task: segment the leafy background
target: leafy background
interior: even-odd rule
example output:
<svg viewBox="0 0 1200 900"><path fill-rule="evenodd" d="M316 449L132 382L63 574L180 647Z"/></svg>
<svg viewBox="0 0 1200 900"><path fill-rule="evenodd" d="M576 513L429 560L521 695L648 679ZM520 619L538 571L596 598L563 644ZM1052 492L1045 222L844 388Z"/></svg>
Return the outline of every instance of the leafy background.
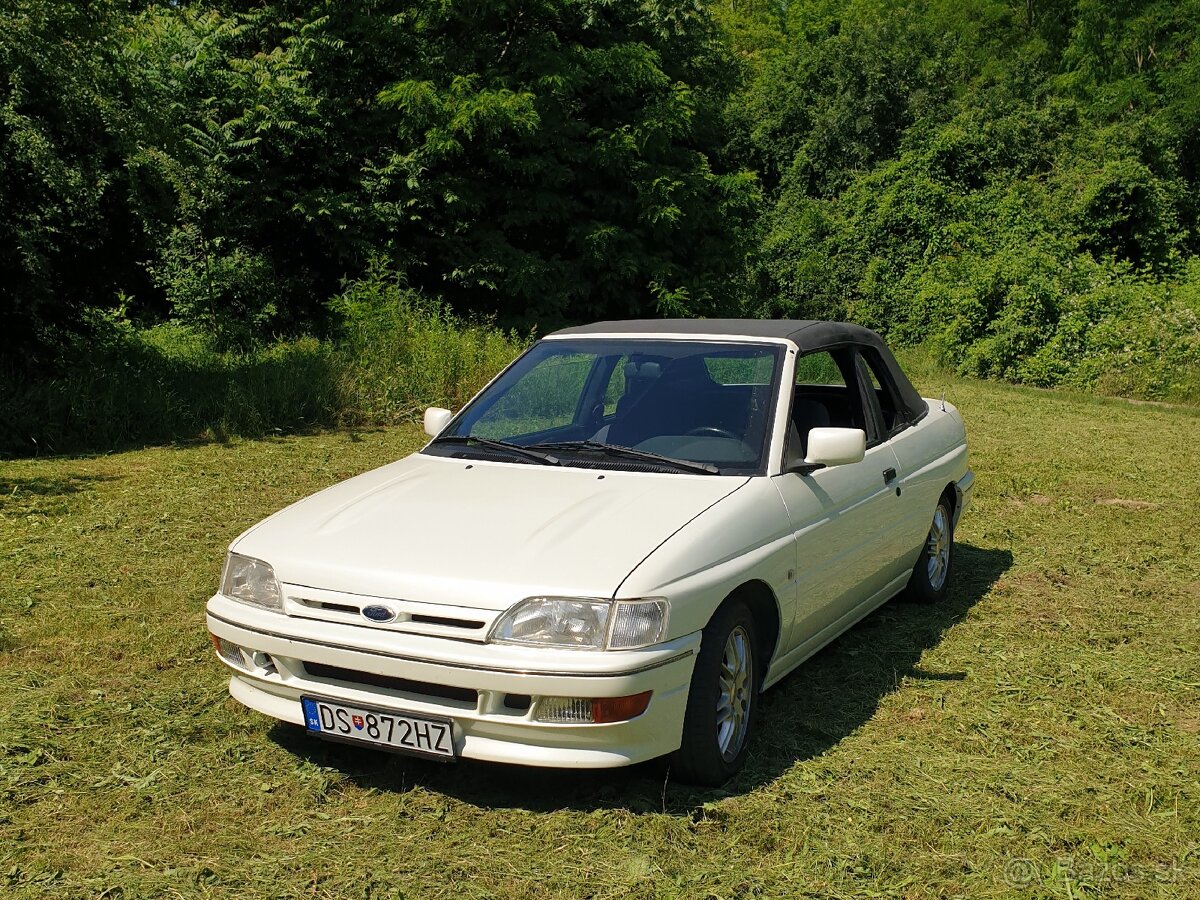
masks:
<svg viewBox="0 0 1200 900"><path fill-rule="evenodd" d="M1190 455L1198 413L956 378L952 372L1156 400L1200 400L1200 264L1197 260L1198 1L1030 0L625 2L3 0L0 4L0 454L26 455L0 467L0 893L17 897L252 896L304 897L1200 896L1197 489ZM772 693L746 772L723 792L692 792L652 767L596 774L453 767L307 742L229 700L196 617L231 534L292 500L409 452L423 441L415 424L238 440L311 426L409 423L427 403L456 406L539 332L600 315L717 314L845 316L884 329L927 394L945 385L971 425L972 463L984 485L957 538L957 589L946 605L883 607ZM112 454L64 454L199 437L231 440Z"/></svg>
<svg viewBox="0 0 1200 900"><path fill-rule="evenodd" d="M1200 60L1195 51L1200 0L833 0L708 2L605 0L142 2L138 0L10 0L0 13L0 451L24 454L324 424L402 421L427 402L458 402L533 336L569 322L636 315L845 317L875 327L929 362L964 374L1148 399L1200 399L1200 173Z"/></svg>

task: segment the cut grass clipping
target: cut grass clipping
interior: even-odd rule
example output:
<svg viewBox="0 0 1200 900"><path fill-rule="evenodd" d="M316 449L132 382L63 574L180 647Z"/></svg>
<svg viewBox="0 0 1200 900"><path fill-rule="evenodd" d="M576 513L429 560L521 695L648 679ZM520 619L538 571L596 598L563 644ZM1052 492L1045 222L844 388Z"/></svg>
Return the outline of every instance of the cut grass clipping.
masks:
<svg viewBox="0 0 1200 900"><path fill-rule="evenodd" d="M678 787L653 766L599 773L523 770L467 762L443 765L317 742L231 701L204 629L203 605L216 583L226 545L243 528L293 499L414 450L423 440L415 427L141 451L95 458L0 463L0 894L17 897L107 896L379 897L704 896L1200 896L1200 564L1195 443L1200 420L1194 412L970 383L950 383L948 394L966 414L978 483L977 500L960 527L956 579L948 602L930 607L889 603L767 694L747 771L722 792Z"/></svg>

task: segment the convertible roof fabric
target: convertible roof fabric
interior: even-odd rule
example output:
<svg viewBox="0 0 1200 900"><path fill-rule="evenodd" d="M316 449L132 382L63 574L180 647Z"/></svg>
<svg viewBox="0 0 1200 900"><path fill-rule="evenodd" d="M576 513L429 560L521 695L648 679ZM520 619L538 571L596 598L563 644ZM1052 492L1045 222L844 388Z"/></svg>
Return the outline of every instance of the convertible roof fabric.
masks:
<svg viewBox="0 0 1200 900"><path fill-rule="evenodd" d="M872 330L851 323L814 320L750 319L636 319L605 321L561 329L548 337L577 336L581 337L603 334L717 335L730 337L779 338L790 340L804 353L853 345L869 347L876 351L909 414L908 419L913 420L925 413L927 405L902 370L881 337Z"/></svg>
<svg viewBox="0 0 1200 900"><path fill-rule="evenodd" d="M726 335L732 337L765 337L790 339L804 352L845 343L862 343L880 347L883 341L874 331L850 323L814 320L750 319L634 319L606 321L566 328L555 332L550 336L599 334L603 333L692 334Z"/></svg>

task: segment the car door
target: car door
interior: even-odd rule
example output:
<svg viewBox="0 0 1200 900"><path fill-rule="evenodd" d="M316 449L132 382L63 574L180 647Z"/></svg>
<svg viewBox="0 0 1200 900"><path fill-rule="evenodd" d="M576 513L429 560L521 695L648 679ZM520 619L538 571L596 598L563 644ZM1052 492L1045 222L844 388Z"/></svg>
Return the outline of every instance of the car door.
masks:
<svg viewBox="0 0 1200 900"><path fill-rule="evenodd" d="M896 553L892 531L900 514L896 493L897 461L867 400L853 347L807 354L797 359L797 383L793 391L791 440L804 440L810 427L831 426L860 428L867 432L867 448L862 462L825 468L807 474L783 473L774 479L792 522L795 536L797 603L787 638L789 650L800 645L823 630L854 614L855 609L883 589L895 577Z"/></svg>
<svg viewBox="0 0 1200 900"><path fill-rule="evenodd" d="M920 422L900 411L903 406L885 365L872 348L863 348L859 351L861 372L877 403L882 427L896 456L898 477L897 486L902 492L901 514L893 533L895 546L889 553L897 558L897 573L902 574L910 571L925 540L936 503L945 485L936 476L929 465L937 454L930 446Z"/></svg>

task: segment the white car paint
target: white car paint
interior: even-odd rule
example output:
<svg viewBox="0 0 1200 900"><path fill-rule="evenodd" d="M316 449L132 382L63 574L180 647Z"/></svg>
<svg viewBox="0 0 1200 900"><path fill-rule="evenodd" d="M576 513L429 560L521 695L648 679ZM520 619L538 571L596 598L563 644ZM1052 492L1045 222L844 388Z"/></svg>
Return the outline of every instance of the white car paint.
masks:
<svg viewBox="0 0 1200 900"><path fill-rule="evenodd" d="M776 647L762 682L766 688L905 586L941 492L955 487L957 521L973 490L962 421L953 406L929 399L927 416L885 442L865 449L862 460L801 475L782 471L797 346L786 340L744 339L748 343L783 343L787 348L765 474L745 477L605 471L414 455L324 490L262 521L234 541L230 550L270 562L283 589L283 612L254 608L218 593L207 604L211 634L257 653L233 664L230 691L239 702L276 718L302 725L302 694L452 719L457 753L466 758L551 766L619 767L678 749L694 659L706 623L732 590L759 583L772 597L777 618ZM668 630L660 644L637 650L584 651L487 643L488 630L502 611L528 596L668 599ZM539 697L621 697L652 690L649 709L632 720L605 724L552 724L534 721ZM475 691L475 703L441 698L399 686L376 686L311 675L304 663ZM392 623L365 624L359 610L375 603L399 613ZM504 706L508 694L534 698L527 710ZM445 427L446 417L434 414L432 426ZM676 336L649 332L644 337L662 340Z"/></svg>
<svg viewBox="0 0 1200 900"><path fill-rule="evenodd" d="M348 480L294 504L236 542L238 553L269 561L282 582L309 586L334 587L347 593L396 598L419 598L424 602L502 611L522 598L538 594L610 597L626 574L655 547L693 517L739 488L748 479L542 467L481 460L461 460L417 454Z"/></svg>

